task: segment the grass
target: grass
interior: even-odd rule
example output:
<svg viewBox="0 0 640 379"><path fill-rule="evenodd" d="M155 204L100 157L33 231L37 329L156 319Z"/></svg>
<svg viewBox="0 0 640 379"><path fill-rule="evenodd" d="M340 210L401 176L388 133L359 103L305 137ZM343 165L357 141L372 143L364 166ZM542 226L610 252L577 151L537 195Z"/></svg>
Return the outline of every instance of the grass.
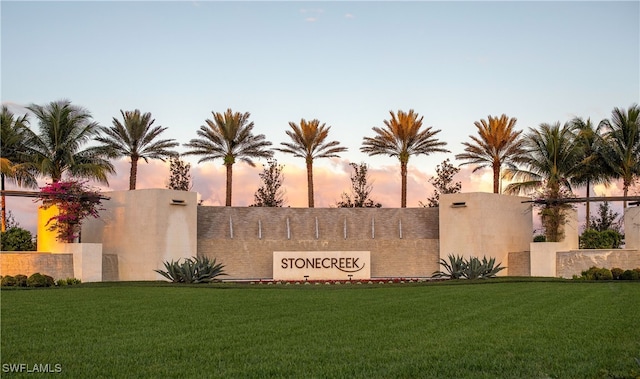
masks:
<svg viewBox="0 0 640 379"><path fill-rule="evenodd" d="M19 377L7 372L7 364L59 364L63 371L55 377L118 378L122 377L179 378L203 377L242 378L290 377L295 378L581 378L627 377L640 371L635 359L640 357L640 284L631 282L503 281L451 285L447 283L340 286L279 286L224 284L191 286L156 283L103 283L42 290L2 290L1 295L1 360L4 377Z"/></svg>

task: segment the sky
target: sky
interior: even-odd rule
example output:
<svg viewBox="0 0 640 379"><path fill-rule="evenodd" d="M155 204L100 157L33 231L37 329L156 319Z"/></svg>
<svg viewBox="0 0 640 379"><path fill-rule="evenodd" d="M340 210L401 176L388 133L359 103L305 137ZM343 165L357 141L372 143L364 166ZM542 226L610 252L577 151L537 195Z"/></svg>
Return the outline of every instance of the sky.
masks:
<svg viewBox="0 0 640 379"><path fill-rule="evenodd" d="M339 157L314 161L316 207L332 207L350 187L350 163L368 162L373 186L372 198L387 207L400 206L400 179L398 158L383 156L370 157L359 150L364 136L375 136L371 127L381 127L391 111L415 109L424 118L423 125L441 131L436 135L451 152L409 158L408 207L416 207L434 192L428 181L435 173L435 167L447 158L457 165L454 155L463 152L463 143L477 133L473 122L502 114L518 119L516 129L527 130L543 123L567 122L575 116L599 121L610 116L614 107L625 108L640 101L640 2L454 1L388 1L300 2L192 1L18 2L0 1L1 23L1 101L17 114L27 113L25 106L65 99L90 111L96 121L108 127L123 109L151 112L157 124L168 127L163 136L186 144L216 111L250 112L255 134L264 134L274 147L285 141L289 122L317 119L331 127L329 137L349 149ZM224 205L225 171L221 161L198 164L198 157L190 157L194 187L206 205ZM284 167L287 206L307 206L305 161L277 151L275 157ZM233 205L244 206L252 203L263 161L254 168L242 163L234 164ZM138 188L164 188L169 176L168 164L158 161L139 164ZM473 167L465 166L455 179L462 182L462 192L492 192L490 170L471 172ZM7 205L24 227L35 225L32 200L11 198ZM115 162L117 171L106 191L128 189L129 164L126 159ZM621 186L596 187L597 194L621 195Z"/></svg>

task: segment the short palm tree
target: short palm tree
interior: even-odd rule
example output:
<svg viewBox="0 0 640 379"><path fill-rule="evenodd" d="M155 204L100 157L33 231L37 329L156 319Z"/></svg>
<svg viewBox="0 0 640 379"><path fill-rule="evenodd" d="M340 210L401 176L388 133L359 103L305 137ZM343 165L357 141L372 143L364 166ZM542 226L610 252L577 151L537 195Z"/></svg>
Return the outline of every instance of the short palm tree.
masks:
<svg viewBox="0 0 640 379"><path fill-rule="evenodd" d="M99 136L100 128L97 122L91 121L91 114L83 108L72 105L67 99L50 103L44 106L33 104L26 108L33 112L39 123L39 134L35 133L29 129L26 134L27 153L31 158L38 172L56 182L60 181L66 172L74 177L92 179L108 185L107 174L114 173L114 168L108 159L109 154L103 147L82 147Z"/></svg>
<svg viewBox="0 0 640 379"><path fill-rule="evenodd" d="M229 108L224 114L213 112L213 120L205 119L206 125L201 126L197 133L200 138L192 139L185 146L190 149L182 155L197 155L202 156L198 163L222 158L226 169L226 206L231 206L232 198L232 168L237 159L245 162L255 168L255 164L251 158L271 158L274 154L268 148L271 144L263 134L257 135L252 134L254 126L253 122L249 122L250 113L233 112Z"/></svg>
<svg viewBox="0 0 640 379"><path fill-rule="evenodd" d="M514 118L508 118L504 113L499 117L488 116L487 120L481 120L474 123L478 132L478 136L468 136L473 142L463 142L465 153L455 155L457 159L464 161L461 165L475 165L474 172L487 167L491 167L493 172L493 192L498 193L501 191L500 182L503 165L520 161L524 154L523 145L523 141L520 137L522 131L513 130L518 119Z"/></svg>
<svg viewBox="0 0 640 379"><path fill-rule="evenodd" d="M2 106L0 117L0 182L1 190L5 191L5 180L8 180L20 186L29 187L37 187L34 168L30 163L26 154L26 147L25 143L26 139L25 132L28 127L28 119L26 114L21 117L16 117L6 106ZM6 231L6 202L5 193L1 193L1 232Z"/></svg>
<svg viewBox="0 0 640 379"><path fill-rule="evenodd" d="M308 191L308 206L313 209L314 205L313 170L313 161L317 158L324 158L339 157L338 153L344 152L348 148L340 146L338 141L326 142L330 128L316 119L309 121L301 119L300 123L289 122L290 129L285 133L291 138L292 142L282 142L283 148L276 148L275 150L291 154L296 157L304 158L306 163Z"/></svg>
<svg viewBox="0 0 640 379"><path fill-rule="evenodd" d="M408 113L398 110L397 115L392 111L390 111L391 119L384 121L386 128L373 127L376 137L365 137L363 141L363 145L360 150L372 156L386 154L397 157L399 159L401 167L401 207L406 207L407 191L407 164L410 156L422 154L427 155L436 152L450 152L443 148L447 143L440 141L434 136L441 130L434 130L430 127L421 130L423 119L411 109Z"/></svg>
<svg viewBox="0 0 640 379"><path fill-rule="evenodd" d="M141 157L147 164L149 159L158 159L163 161L167 158L179 155L176 151L170 150L180 144L172 139L165 139L157 140L161 133L165 131L167 127L157 126L153 126L154 120L149 112L142 114L139 109L132 111L121 112L123 119L123 123L113 117L112 127L100 127L103 134L95 140L101 142L105 148L110 149L114 157L118 158L125 157L129 157L131 164L130 168L129 189L136 190L137 172L137 167L138 161Z"/></svg>
<svg viewBox="0 0 640 379"><path fill-rule="evenodd" d="M606 161L613 173L612 177L616 179L622 179L623 183L623 193L625 197L628 196L628 190L637 178L640 177L640 106L633 104L626 110L615 107L612 113L611 120L605 120L603 128L604 131L603 136L606 142L604 152L604 156ZM627 207L627 201L624 201L624 207Z"/></svg>
<svg viewBox="0 0 640 379"><path fill-rule="evenodd" d="M585 120L577 117L570 122L575 129L577 140L582 146L582 155L579 169L572 179L573 184L586 186L586 229L589 229L590 223L590 192L592 184L609 184L612 173L608 168L603 156L604 142L602 138L598 132L599 126L594 125L590 119Z"/></svg>
<svg viewBox="0 0 640 379"><path fill-rule="evenodd" d="M508 178L522 181L510 183L504 192L516 194L543 188L546 204L542 212L547 241L554 242L562 239L561 227L564 220L564 205L556 201L564 197L563 191L572 192L571 181L578 174L583 154L581 145L578 140L571 124L560 126L560 122L553 124L541 124L538 129L531 128L529 133L525 137L525 147L526 154L519 167L509 164L505 173Z"/></svg>

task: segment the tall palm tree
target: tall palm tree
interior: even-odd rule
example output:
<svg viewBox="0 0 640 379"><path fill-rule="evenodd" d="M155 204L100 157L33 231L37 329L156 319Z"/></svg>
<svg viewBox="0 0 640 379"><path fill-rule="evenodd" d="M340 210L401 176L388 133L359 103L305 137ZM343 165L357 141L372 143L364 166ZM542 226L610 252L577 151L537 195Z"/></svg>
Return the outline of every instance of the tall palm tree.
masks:
<svg viewBox="0 0 640 379"><path fill-rule="evenodd" d="M558 241L562 238L560 229L564 219L564 204L552 202L563 197L563 191L572 191L571 180L578 174L583 154L581 145L578 140L571 124L567 123L561 126L559 122L554 124L541 124L538 129L531 128L525 139L525 147L526 155L520 163L521 168L510 164L505 173L508 178L522 181L509 184L505 191L515 194L543 188L545 197L548 202L542 212L548 242Z"/></svg>
<svg viewBox="0 0 640 379"><path fill-rule="evenodd" d="M130 168L129 189L136 190L137 172L137 167L138 161L141 157L147 164L149 159L158 159L163 161L167 158L178 155L177 151L169 150L179 145L179 143L172 139L168 139L156 140L162 132L166 131L166 127L159 126L152 126L155 121L150 113L141 114L140 110L131 111L121 112L124 124L114 117L112 123L112 127L100 127L103 135L95 139L97 141L103 143L106 148L112 150L114 158L129 157L131 164Z"/></svg>
<svg viewBox="0 0 640 379"><path fill-rule="evenodd" d="M598 132L599 126L595 126L589 117L586 121L581 118L577 117L570 122L575 130L578 143L582 145L582 155L579 169L572 179L573 184L586 186L586 229L590 228L590 190L592 184L609 184L612 173L608 168L603 155L604 141Z"/></svg>
<svg viewBox="0 0 640 379"><path fill-rule="evenodd" d="M508 118L504 113L499 117L488 116L487 120L481 120L474 123L478 132L478 136L468 136L474 143L463 142L465 153L455 155L456 159L466 161L460 164L465 165L471 164L477 166L472 170L474 172L487 167L491 167L493 171L493 192L498 194L501 190L500 186L501 172L503 165L512 162L518 162L522 158L524 153L523 146L523 140L520 136L523 130L515 131L516 118Z"/></svg>
<svg viewBox="0 0 640 379"><path fill-rule="evenodd" d="M2 191L5 191L5 179L13 182L20 186L31 187L37 187L34 168L29 162L26 153L25 138L25 131L29 122L27 116L17 117L10 111L7 106L2 106L0 117L0 186ZM1 193L1 224L0 228L2 232L6 231L6 203L5 192Z"/></svg>
<svg viewBox="0 0 640 379"><path fill-rule="evenodd" d="M243 114L238 112L233 113L229 108L224 114L213 112L213 120L205 119L206 125L201 126L197 133L200 138L192 139L185 146L191 149L183 155L198 155L202 156L198 163L222 158L226 168L226 206L231 206L232 194L232 168L237 159L245 162L255 168L252 158L271 158L274 154L268 148L271 144L263 134L257 135L252 134L254 123L248 121L250 115L249 111Z"/></svg>
<svg viewBox="0 0 640 379"><path fill-rule="evenodd" d="M26 108L33 112L39 123L39 134L27 129L27 152L31 157L38 172L56 182L60 181L65 173L82 178L92 179L108 185L107 174L114 173L114 168L108 159L109 153L103 148L98 146L83 148L83 146L99 136L100 130L98 123L91 120L91 114L83 108L73 105L67 100L59 100L43 106L33 104Z"/></svg>
<svg viewBox="0 0 640 379"><path fill-rule="evenodd" d="M606 147L604 153L605 158L613 173L612 177L623 181L623 192L624 196L628 196L628 190L637 178L640 177L640 106L633 104L626 110L615 107L612 113L611 120L604 120L604 131L603 136L606 142ZM627 201L624 201L624 207L627 207Z"/></svg>
<svg viewBox="0 0 640 379"><path fill-rule="evenodd" d="M447 143L440 141L434 136L441 130L434 130L430 127L421 130L423 120L412 108L408 113L398 110L397 115L390 111L391 119L384 121L386 128L373 127L372 130L378 134L374 137L364 137L363 144L360 150L367 153L371 156L385 154L392 156L398 157L401 167L401 207L406 207L407 189L407 164L411 155L417 155L421 154L428 155L435 152L450 152L443 148Z"/></svg>
<svg viewBox="0 0 640 379"><path fill-rule="evenodd" d="M290 130L285 132L291 139L292 143L282 142L283 148L276 148L275 150L291 154L296 157L300 157L305 159L307 172L308 196L308 206L313 209L314 205L313 172L313 161L317 158L324 158L339 157L338 153L344 152L348 148L340 146L338 141L334 141L326 142L330 128L316 119L308 121L302 118L299 125L293 122L289 122Z"/></svg>

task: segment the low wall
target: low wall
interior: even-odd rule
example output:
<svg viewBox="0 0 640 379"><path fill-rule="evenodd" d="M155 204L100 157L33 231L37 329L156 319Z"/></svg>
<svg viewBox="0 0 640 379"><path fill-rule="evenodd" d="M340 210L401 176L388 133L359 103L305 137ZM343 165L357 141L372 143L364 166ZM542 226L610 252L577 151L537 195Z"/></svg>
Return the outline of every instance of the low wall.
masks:
<svg viewBox="0 0 640 379"><path fill-rule="evenodd" d="M118 260L118 256L114 254L103 254L102 259L102 281L119 281Z"/></svg>
<svg viewBox="0 0 640 379"><path fill-rule="evenodd" d="M574 275L581 275L581 272L586 270L593 266L611 269L616 267L624 270L628 269L632 269L640 267L640 251L628 249L590 249L586 250L575 250L564 252L557 252L556 257L556 276L570 279Z"/></svg>
<svg viewBox="0 0 640 379"><path fill-rule="evenodd" d="M271 279L273 275L273 251L371 251L371 277L420 277L429 276L438 269L439 249L438 208L414 208L394 209L372 208L297 208L217 207L199 206L197 211L198 221L198 255L213 258L226 266L225 271L229 274L225 279Z"/></svg>
<svg viewBox="0 0 640 379"><path fill-rule="evenodd" d="M48 275L56 279L64 279L74 277L73 253L57 254L38 252L2 252L0 255L0 275L10 275L14 276L20 274L29 276L37 272Z"/></svg>

